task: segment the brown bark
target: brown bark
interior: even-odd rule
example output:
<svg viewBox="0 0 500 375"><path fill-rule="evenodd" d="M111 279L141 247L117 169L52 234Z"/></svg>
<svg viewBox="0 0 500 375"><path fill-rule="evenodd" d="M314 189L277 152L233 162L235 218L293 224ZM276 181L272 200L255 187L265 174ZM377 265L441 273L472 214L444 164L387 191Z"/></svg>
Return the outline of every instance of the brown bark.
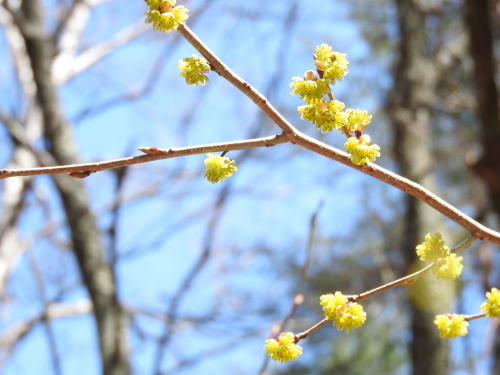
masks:
<svg viewBox="0 0 500 375"><path fill-rule="evenodd" d="M91 211L85 187L81 181L64 176L56 176L54 180L64 208L71 235L73 250L78 262L83 281L90 295L97 325L103 374L125 375L130 373L126 352L126 337L123 327L123 314L117 300L114 275L111 268L104 259L104 250L94 216ZM24 0L21 11L16 17L18 25L24 37L37 91L36 98L42 114L45 141L50 152L58 164L74 163L78 160L74 141L71 132L71 128L64 116L51 73L54 44L44 24L42 5L39 0Z"/></svg>
<svg viewBox="0 0 500 375"><path fill-rule="evenodd" d="M492 210L500 221L500 118L499 95L495 80L496 70L496 65L494 53L494 45L493 26L494 4L486 0L466 0L465 5L467 30L469 38L469 45L473 66L473 82L477 104L477 115L480 131L480 140L482 147L482 155L478 162L472 168L485 184L491 204ZM493 353L494 363L491 374L500 374L500 334L497 328ZM494 285L498 285L499 279L491 281Z"/></svg>
<svg viewBox="0 0 500 375"><path fill-rule="evenodd" d="M429 67L431 63L422 56L425 45L424 33L425 23L425 15L420 12L414 0L396 0L400 35L399 46L399 54L395 68L395 82L388 101L388 112L393 125L394 137L394 154L402 175L435 191L433 178L429 173L432 168L433 161L430 148L431 142L431 112L424 104L427 97L432 94L436 84L436 78ZM409 288L410 299L412 340L409 348L413 375L444 375L449 373L448 365L449 349L447 342L439 338L433 323L434 315L447 307L429 295L431 290L426 277ZM438 231L441 218L433 211L412 197L406 196L405 203L404 226L401 245L406 265L410 269L416 260L415 247L423 238L425 233ZM417 296L425 293L426 304L422 304Z"/></svg>
<svg viewBox="0 0 500 375"><path fill-rule="evenodd" d="M473 64L473 78L477 103L477 115L480 127L480 138L483 149L482 156L473 169L484 182L487 188L493 209L500 216L500 119L499 96L495 81L495 66L492 24L489 0L466 0L466 19L468 30L470 51Z"/></svg>

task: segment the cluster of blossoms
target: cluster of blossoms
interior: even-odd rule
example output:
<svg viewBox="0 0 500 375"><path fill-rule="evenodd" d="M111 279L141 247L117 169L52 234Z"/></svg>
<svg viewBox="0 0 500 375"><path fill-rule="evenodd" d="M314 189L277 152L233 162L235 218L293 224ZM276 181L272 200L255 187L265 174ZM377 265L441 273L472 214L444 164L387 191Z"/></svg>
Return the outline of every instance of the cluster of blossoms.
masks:
<svg viewBox="0 0 500 375"><path fill-rule="evenodd" d="M220 182L226 178L231 176L237 169L235 161L223 156L213 154L209 153L204 161L205 165L205 177L209 182L214 183Z"/></svg>
<svg viewBox="0 0 500 375"><path fill-rule="evenodd" d="M500 316L500 291L496 288L492 288L491 291L486 293L487 300L481 305L481 312L485 314L486 317L491 318Z"/></svg>
<svg viewBox="0 0 500 375"><path fill-rule="evenodd" d="M345 54L333 51L331 47L325 44L322 44L316 48L314 56L315 60L315 66L318 70L323 72L323 78L330 84L334 84L336 80L342 80L348 72L348 61Z"/></svg>
<svg viewBox="0 0 500 375"><path fill-rule="evenodd" d="M291 95L297 95L305 101L305 105L299 106L298 110L302 119L313 123L317 129L324 133L335 130L348 134L356 132L356 137L350 137L345 144L345 148L350 155L353 163L359 165L363 165L370 161L374 161L380 154L380 146L371 144L370 137L362 138L360 132L364 130L373 118L366 110L348 108L344 110L345 104L338 100L333 99L330 86L339 80L343 80L348 71L348 61L345 54L334 51L327 44L322 44L315 49L315 66L318 72L319 76L312 70L306 71L303 77L293 77L290 86L293 90ZM325 96L329 96L329 100L325 100Z"/></svg>
<svg viewBox="0 0 500 375"><path fill-rule="evenodd" d="M469 324L465 319L465 316L460 314L441 314L436 316L434 323L437 327L442 338L453 338L467 335L467 328Z"/></svg>
<svg viewBox="0 0 500 375"><path fill-rule="evenodd" d="M380 147L375 144L370 146L370 137L366 134L364 134L358 138L355 137L351 137L345 142L344 146L347 152L351 155L351 159L354 164L359 165L363 165L370 161L374 160L380 156Z"/></svg>
<svg viewBox="0 0 500 375"><path fill-rule="evenodd" d="M468 320L474 319L482 315L472 316L467 318L465 315L459 314L449 314L441 314L436 316L434 323L438 329L441 337L446 338L453 338L467 335ZM486 301L481 306L481 312L485 317L491 318L500 316L500 291L496 288L492 288L491 291L486 293Z"/></svg>
<svg viewBox="0 0 500 375"><path fill-rule="evenodd" d="M360 327L366 321L366 314L360 304L348 301L348 298L338 291L333 294L328 294L320 296L320 303L323 307L323 311L327 319L332 321L335 327L340 330L350 331L351 329Z"/></svg>
<svg viewBox="0 0 500 375"><path fill-rule="evenodd" d="M270 339L266 340L266 343L264 348L267 354L274 360L282 362L287 362L292 360L296 360L302 353L302 348L298 345L296 343L294 334L290 332L286 333L281 333L278 338L274 339Z"/></svg>
<svg viewBox="0 0 500 375"><path fill-rule="evenodd" d="M416 247L416 252L421 261L436 262L436 266L432 270L437 277L441 279L453 280L459 277L462 271L463 267L462 261L463 257L451 253L449 248L445 244L440 233L436 233L434 234L426 234L424 242Z"/></svg>
<svg viewBox="0 0 500 375"><path fill-rule="evenodd" d="M206 59L193 54L192 57L185 58L179 61L178 67L181 72L180 75L185 78L186 83L192 85L196 85L200 84L204 86L208 80L208 78L205 74L210 71L210 67Z"/></svg>
<svg viewBox="0 0 500 375"><path fill-rule="evenodd" d="M153 29L168 33L176 29L186 21L188 17L188 9L182 6L176 6L176 0L145 0L149 8L146 14L146 23L152 23Z"/></svg>

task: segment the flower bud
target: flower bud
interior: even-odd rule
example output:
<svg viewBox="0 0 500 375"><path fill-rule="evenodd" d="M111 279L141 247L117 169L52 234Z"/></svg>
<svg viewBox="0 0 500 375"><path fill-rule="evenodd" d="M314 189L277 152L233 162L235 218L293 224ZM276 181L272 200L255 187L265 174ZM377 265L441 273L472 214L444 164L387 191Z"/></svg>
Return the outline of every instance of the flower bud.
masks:
<svg viewBox="0 0 500 375"><path fill-rule="evenodd" d="M171 1L162 1L158 9L161 12L159 13L164 13L169 11L172 9L175 4L175 1L173 5Z"/></svg>
<svg viewBox="0 0 500 375"><path fill-rule="evenodd" d="M367 134L363 134L358 138L360 142L361 145L364 145L369 146L371 143L371 137Z"/></svg>
<svg viewBox="0 0 500 375"><path fill-rule="evenodd" d="M304 73L304 80L310 80L314 81L317 80L316 74L313 70L309 70Z"/></svg>

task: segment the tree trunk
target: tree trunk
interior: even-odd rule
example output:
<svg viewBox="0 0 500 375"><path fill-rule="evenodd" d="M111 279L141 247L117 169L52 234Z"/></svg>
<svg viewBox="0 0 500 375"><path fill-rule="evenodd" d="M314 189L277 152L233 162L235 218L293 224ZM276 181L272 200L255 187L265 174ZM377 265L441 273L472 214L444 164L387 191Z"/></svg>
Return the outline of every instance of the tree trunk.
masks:
<svg viewBox="0 0 500 375"><path fill-rule="evenodd" d="M395 0L398 16L400 38L399 43L399 54L395 67L395 83L388 100L388 113L393 124L395 157L402 175L435 191L435 184L430 174L433 163L431 152L431 113L427 106L423 105L427 97L433 93L436 83L436 78L432 73L433 69L423 55L424 43L425 17L419 10L414 0ZM449 373L449 348L447 342L439 338L437 330L433 323L434 315L442 312L449 308L447 298L443 299L435 295L437 289L449 298L453 292L452 285L432 280L433 276L429 275L408 288L411 303L410 308L412 338L410 348L413 375L444 375ZM441 224L441 219L438 213L411 197L406 195L405 200L404 226L401 246L407 269L412 269L416 260L415 246L424 239L425 233L438 231Z"/></svg>
<svg viewBox="0 0 500 375"><path fill-rule="evenodd" d="M114 275L111 268L104 258L104 251L94 215L91 211L85 187L81 181L65 176L56 176L54 180L63 204L71 235L73 250L77 259L82 277L93 304L93 311L96 318L102 364L102 373L106 375L126 375L130 373L127 357L126 335L123 326L124 318L117 299ZM28 56L30 60L37 92L37 101L43 117L44 138L50 153L60 165L74 163L78 160L74 141L71 132L71 128L64 117L55 86L52 79L51 69L53 60L54 43L44 24L42 3L38 0L25 0L22 5L21 13L17 15L17 22L24 37Z"/></svg>
<svg viewBox="0 0 500 375"><path fill-rule="evenodd" d="M487 0L466 0L465 4L467 29L469 37L470 52L473 64L473 80L477 101L477 116L480 128L480 138L482 146L482 155L478 162L472 167L474 171L482 180L486 186L492 209L500 223L500 118L499 95L495 80L495 70L496 66L494 54L494 41L492 23L492 17L494 6ZM494 362L492 374L500 374L500 335L497 328L493 353ZM498 285L500 279L497 275L497 280L490 280L494 285Z"/></svg>

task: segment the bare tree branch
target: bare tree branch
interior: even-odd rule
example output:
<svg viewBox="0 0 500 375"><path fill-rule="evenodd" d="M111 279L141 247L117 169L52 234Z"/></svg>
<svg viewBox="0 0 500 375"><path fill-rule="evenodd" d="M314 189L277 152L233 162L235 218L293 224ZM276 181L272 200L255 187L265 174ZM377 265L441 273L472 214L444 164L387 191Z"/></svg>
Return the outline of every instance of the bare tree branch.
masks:
<svg viewBox="0 0 500 375"><path fill-rule="evenodd" d="M221 216L221 213L229 195L230 183L223 187L219 193L213 208L211 217L208 223L203 244L203 249L198 258L186 275L180 284L177 290L172 297L167 311L165 329L158 341L153 364L153 373L157 375L163 374L161 370L165 351L172 338L173 331L173 327L176 321L179 307L183 299L190 290L191 286L207 264L212 252L213 245L216 228Z"/></svg>
<svg viewBox="0 0 500 375"><path fill-rule="evenodd" d="M4 29L12 57L11 61L13 61L24 96L29 101L33 101L35 96L36 88L34 81L29 59L26 53L25 44L23 37L15 23L12 13L8 12L5 8L1 7L0 10L0 25L2 25Z"/></svg>
<svg viewBox="0 0 500 375"><path fill-rule="evenodd" d="M257 334L257 332L246 332L242 335L234 339L215 346L211 348L182 359L178 361L175 365L168 369L160 373L160 375L164 375L174 373L185 370L187 368L194 366L202 361L215 356L224 354L230 351L236 349L240 345L246 341L250 337Z"/></svg>
<svg viewBox="0 0 500 375"><path fill-rule="evenodd" d="M54 372L57 375L62 375L61 359L58 353L57 344L51 321L45 315L42 320L46 334ZM48 299L44 280L35 256L30 249L27 252L29 262L36 281L39 296L43 305L44 311L47 311L50 306L50 302Z"/></svg>
<svg viewBox="0 0 500 375"><path fill-rule="evenodd" d="M75 76L88 69L113 52L119 47L124 45L142 35L148 29L142 20L131 26L130 26L116 34L113 38L100 44L95 45L85 51L79 55L72 58L66 53L61 55L54 61L52 69L54 84L58 86L63 84Z"/></svg>
<svg viewBox="0 0 500 375"><path fill-rule="evenodd" d="M37 175L56 174L72 172L80 172L84 171L93 172L99 171L153 161L190 155L245 149L259 147L268 147L287 142L289 137L283 134L273 136L239 141L184 147L179 148L163 149L155 147L141 148L140 150L146 153L146 155L135 156L103 162L89 163L72 165L13 170L0 170L0 179L15 176L28 176Z"/></svg>
<svg viewBox="0 0 500 375"><path fill-rule="evenodd" d="M73 55L76 51L80 42L80 37L87 21L93 8L109 0L73 0L68 9L62 11L59 24L58 24L54 33L53 38L56 42L57 48L60 51L58 55L66 54Z"/></svg>
<svg viewBox="0 0 500 375"><path fill-rule="evenodd" d="M287 326L290 321L294 317L298 307L303 303L304 299L303 291L309 270L310 263L311 263L314 240L317 226L317 217L322 207L323 202L320 202L319 206L311 216L309 226L309 233L306 247L305 248L305 256L304 261L300 270L299 277L297 285L288 314L283 319L280 324L274 327L273 328L270 336L274 338L278 334L285 331ZM267 375L266 371L269 364L269 356L265 355L262 365L259 371L259 375Z"/></svg>
<svg viewBox="0 0 500 375"><path fill-rule="evenodd" d="M7 358L18 343L26 336L27 336L36 325L46 319L51 320L87 314L92 311L92 303L88 300L81 300L73 303L58 304L54 303L47 306L46 310L40 314L32 318L12 326L0 335L0 348L7 353L2 355Z"/></svg>

